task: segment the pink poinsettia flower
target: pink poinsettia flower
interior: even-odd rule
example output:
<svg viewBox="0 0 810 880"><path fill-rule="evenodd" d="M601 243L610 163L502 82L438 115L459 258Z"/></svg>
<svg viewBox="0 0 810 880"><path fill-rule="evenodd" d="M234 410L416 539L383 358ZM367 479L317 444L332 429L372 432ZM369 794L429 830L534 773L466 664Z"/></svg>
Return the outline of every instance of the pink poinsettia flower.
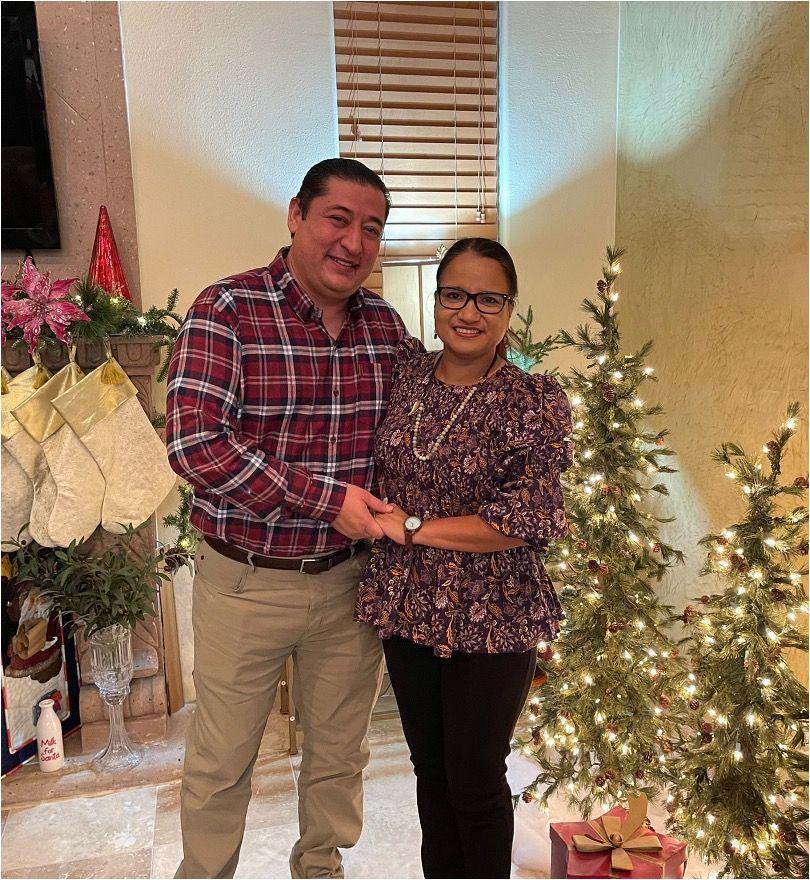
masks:
<svg viewBox="0 0 810 880"><path fill-rule="evenodd" d="M45 323L60 341L69 343L68 327L75 321L88 321L89 317L77 305L67 300L70 289L77 279L61 279L51 282L49 272L41 272L35 267L31 258L27 256L19 280L13 285L3 283L3 301L2 306L4 331L19 327L23 328L23 337L31 354L36 351ZM13 298L21 292L27 295L23 297Z"/></svg>

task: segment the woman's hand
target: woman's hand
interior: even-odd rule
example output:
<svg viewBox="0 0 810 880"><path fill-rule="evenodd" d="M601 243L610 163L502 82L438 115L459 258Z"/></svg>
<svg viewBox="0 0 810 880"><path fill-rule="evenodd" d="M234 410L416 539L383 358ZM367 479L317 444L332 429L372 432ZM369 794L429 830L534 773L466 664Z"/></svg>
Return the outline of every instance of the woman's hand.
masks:
<svg viewBox="0 0 810 880"><path fill-rule="evenodd" d="M374 519L382 529L386 537L400 545L405 545L404 523L408 516L399 506L393 505L394 509L391 513L377 514Z"/></svg>

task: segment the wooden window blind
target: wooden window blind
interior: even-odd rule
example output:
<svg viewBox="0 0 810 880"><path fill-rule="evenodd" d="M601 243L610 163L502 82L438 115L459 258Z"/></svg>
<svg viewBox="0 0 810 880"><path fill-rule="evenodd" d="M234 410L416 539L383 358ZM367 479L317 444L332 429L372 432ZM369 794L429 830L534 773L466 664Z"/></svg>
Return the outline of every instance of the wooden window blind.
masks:
<svg viewBox="0 0 810 880"><path fill-rule="evenodd" d="M358 159L380 174L391 192L393 203L380 253L381 259L434 256L438 247L466 236L497 237L497 3L459 2L334 2L340 156ZM379 262L366 286L381 292L382 278Z"/></svg>

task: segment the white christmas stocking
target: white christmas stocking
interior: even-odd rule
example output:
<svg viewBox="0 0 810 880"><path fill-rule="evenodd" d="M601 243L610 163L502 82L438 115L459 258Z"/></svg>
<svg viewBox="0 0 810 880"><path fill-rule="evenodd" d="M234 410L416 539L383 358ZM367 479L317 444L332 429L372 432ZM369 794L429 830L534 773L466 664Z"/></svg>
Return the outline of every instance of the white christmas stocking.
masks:
<svg viewBox="0 0 810 880"><path fill-rule="evenodd" d="M33 483L20 463L6 447L6 443L23 428L13 416L11 411L29 397L35 390L34 385L39 375L38 367L34 366L11 379L3 367L2 412L2 542L5 550L8 541L17 540L27 542L31 537L29 529L20 530L30 521L34 494Z"/></svg>
<svg viewBox="0 0 810 880"><path fill-rule="evenodd" d="M89 537L100 523L102 503L105 491L104 479L93 458L70 427L52 405L53 400L79 383L85 375L72 360L13 412L15 416L29 434L41 447L55 492L46 527L48 546L67 546L72 540L81 541Z"/></svg>
<svg viewBox="0 0 810 880"><path fill-rule="evenodd" d="M109 358L107 362L90 373L78 384L55 399L52 404L80 438L102 472L106 485L101 517L103 529L120 535L128 525L138 526L151 516L175 485L176 477L169 464L166 449L137 399L137 390L114 359Z"/></svg>

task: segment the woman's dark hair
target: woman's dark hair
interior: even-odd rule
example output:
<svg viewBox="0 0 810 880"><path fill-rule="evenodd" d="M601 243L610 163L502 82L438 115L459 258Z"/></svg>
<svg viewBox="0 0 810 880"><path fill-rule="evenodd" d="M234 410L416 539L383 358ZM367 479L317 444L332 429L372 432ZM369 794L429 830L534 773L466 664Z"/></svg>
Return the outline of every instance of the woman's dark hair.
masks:
<svg viewBox="0 0 810 880"><path fill-rule="evenodd" d="M441 286L441 277L453 260L464 253L473 253L484 258L493 260L499 264L503 270L507 280L507 292L511 297L516 298L518 293L517 273L511 256L504 246L494 240L478 237L462 238L454 243L443 257L437 269L436 280L437 288ZM505 360L508 347L506 336L498 345L497 352Z"/></svg>
<svg viewBox="0 0 810 880"><path fill-rule="evenodd" d="M305 218L312 200L326 193L330 179L335 178L372 187L380 191L384 196L386 203L386 221L391 205L391 197L387 188L379 176L364 164L356 160L343 158L334 158L322 161L311 167L305 176L296 197L298 199L302 217Z"/></svg>

